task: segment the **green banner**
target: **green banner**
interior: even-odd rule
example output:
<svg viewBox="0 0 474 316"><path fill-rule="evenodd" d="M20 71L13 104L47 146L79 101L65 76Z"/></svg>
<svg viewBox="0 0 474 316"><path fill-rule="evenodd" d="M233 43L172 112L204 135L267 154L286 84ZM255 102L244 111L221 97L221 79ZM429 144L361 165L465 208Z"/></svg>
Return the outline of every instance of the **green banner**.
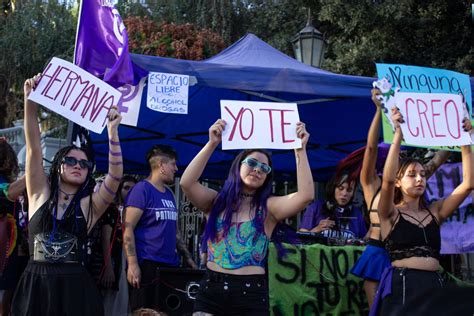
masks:
<svg viewBox="0 0 474 316"><path fill-rule="evenodd" d="M285 257L278 258L276 247L271 243L269 254L268 268L270 307L271 314L276 316L331 315L368 315L368 305L363 286L363 280L350 274L350 270L362 253L365 247L355 246L327 246L319 244L307 245L295 245L283 244L288 251Z"/></svg>

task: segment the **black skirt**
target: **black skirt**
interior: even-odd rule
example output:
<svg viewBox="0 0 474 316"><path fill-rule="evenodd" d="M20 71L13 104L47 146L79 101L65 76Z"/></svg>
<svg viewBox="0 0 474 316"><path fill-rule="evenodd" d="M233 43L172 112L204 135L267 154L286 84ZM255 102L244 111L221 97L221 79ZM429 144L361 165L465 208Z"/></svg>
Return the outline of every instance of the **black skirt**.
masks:
<svg viewBox="0 0 474 316"><path fill-rule="evenodd" d="M27 266L20 280L14 295L12 306L12 316L40 316L44 315L53 316L59 315L64 316L95 315L100 316L104 315L102 300L98 290L90 276L82 265L73 263L54 264L30 261Z"/></svg>

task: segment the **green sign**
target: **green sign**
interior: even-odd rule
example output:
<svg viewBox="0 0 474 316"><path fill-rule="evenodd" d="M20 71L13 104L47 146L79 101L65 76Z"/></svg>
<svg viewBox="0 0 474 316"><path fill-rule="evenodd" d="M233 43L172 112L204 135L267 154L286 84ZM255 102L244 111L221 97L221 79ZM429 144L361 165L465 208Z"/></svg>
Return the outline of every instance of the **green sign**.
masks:
<svg viewBox="0 0 474 316"><path fill-rule="evenodd" d="M351 274L350 270L362 253L365 247L355 246L327 246L319 244L307 245L295 245L283 244L288 251L285 257L278 258L276 247L271 243L269 254L268 267L270 310L272 315L281 316L326 315L368 315L368 305L363 286L363 280Z"/></svg>

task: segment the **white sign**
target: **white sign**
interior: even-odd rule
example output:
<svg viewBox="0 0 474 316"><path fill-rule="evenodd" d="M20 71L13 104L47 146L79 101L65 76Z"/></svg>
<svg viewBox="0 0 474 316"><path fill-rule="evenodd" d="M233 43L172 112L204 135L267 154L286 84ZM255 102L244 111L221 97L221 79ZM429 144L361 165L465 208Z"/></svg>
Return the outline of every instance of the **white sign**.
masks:
<svg viewBox="0 0 474 316"><path fill-rule="evenodd" d="M29 99L40 104L53 111L87 129L100 134L106 125L107 115L112 106L117 106L121 97L121 93L106 83L73 64L55 57L50 62L42 74L41 80L35 90L31 92Z"/></svg>
<svg viewBox="0 0 474 316"><path fill-rule="evenodd" d="M398 92L395 97L397 106L403 116L405 123L401 124L404 139L407 144L418 146L460 146L472 143L470 134L464 131L462 126L464 117L468 117L461 96L453 94L404 93Z"/></svg>
<svg viewBox="0 0 474 316"><path fill-rule="evenodd" d="M222 136L222 147L224 150L229 149L250 149L257 148L280 149L292 149L301 147L301 139L296 136L296 123L300 121L296 103L282 103L262 102L221 100L221 117L227 124Z"/></svg>
<svg viewBox="0 0 474 316"><path fill-rule="evenodd" d="M179 114L188 114L188 100L189 80L189 76L183 75L164 73L158 73L150 72L148 78L147 107L152 110L166 113Z"/></svg>
<svg viewBox="0 0 474 316"><path fill-rule="evenodd" d="M137 126L140 109L143 90L146 83L146 77L143 77L137 85L135 86L127 84L118 88L118 90L122 93L122 97L121 101L119 105L119 110L122 116L121 124L132 126Z"/></svg>

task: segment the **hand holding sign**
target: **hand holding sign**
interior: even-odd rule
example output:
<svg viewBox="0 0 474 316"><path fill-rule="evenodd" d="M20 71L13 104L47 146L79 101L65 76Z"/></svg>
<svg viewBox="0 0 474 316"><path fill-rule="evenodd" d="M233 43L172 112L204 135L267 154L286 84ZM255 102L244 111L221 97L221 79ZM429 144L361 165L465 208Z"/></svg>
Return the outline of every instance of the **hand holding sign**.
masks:
<svg viewBox="0 0 474 316"><path fill-rule="evenodd" d="M27 79L24 84L24 96L27 100L30 94L36 87L38 83L41 78L41 74L39 73L32 78Z"/></svg>
<svg viewBox="0 0 474 316"><path fill-rule="evenodd" d="M296 125L296 131L297 137L301 139L301 143L302 147L300 148L305 148L307 143L309 139L310 134L306 131L305 124L302 122L297 122Z"/></svg>
<svg viewBox="0 0 474 316"><path fill-rule="evenodd" d="M222 140L222 135L226 125L226 122L222 119L218 119L209 129L209 140L212 144L217 146Z"/></svg>
<svg viewBox="0 0 474 316"><path fill-rule="evenodd" d="M112 106L108 114L108 120L107 125L109 134L110 136L113 131L117 130L118 127L122 119L122 117L120 113L119 114L118 109L116 106Z"/></svg>

